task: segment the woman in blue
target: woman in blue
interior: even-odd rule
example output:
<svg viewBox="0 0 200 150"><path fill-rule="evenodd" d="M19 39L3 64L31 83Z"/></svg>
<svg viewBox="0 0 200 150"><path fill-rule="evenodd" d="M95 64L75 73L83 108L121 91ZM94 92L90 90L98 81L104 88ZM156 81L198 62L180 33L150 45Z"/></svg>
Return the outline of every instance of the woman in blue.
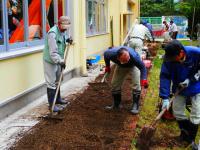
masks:
<svg viewBox="0 0 200 150"><path fill-rule="evenodd" d="M181 133L179 137L180 141L185 141L192 145L193 149L197 149L197 146L194 141L198 130L198 125L200 122L200 79L199 81L200 73L200 48L189 46L183 46L178 40L173 40L167 44L164 48L165 52L164 60L162 66L160 76L160 97L162 98L163 102L162 108L169 108L169 97L171 90L174 94L180 87L185 87L175 98L173 102L173 113L178 123ZM192 107L191 110L190 117L188 118L185 113L186 100L188 97L191 98Z"/></svg>

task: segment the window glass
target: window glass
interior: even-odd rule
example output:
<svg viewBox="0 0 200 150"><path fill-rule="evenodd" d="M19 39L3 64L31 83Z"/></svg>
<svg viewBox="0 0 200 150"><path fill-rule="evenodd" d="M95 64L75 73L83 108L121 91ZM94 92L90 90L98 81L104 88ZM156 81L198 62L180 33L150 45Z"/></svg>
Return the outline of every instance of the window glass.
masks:
<svg viewBox="0 0 200 150"><path fill-rule="evenodd" d="M59 19L58 18L63 15L63 7L64 1L62 0L56 0L58 1L52 0L46 0L46 6L47 22L46 31L49 32L47 31L57 23L55 22ZM57 20L56 19L55 21L55 17L57 19Z"/></svg>
<svg viewBox="0 0 200 150"><path fill-rule="evenodd" d="M87 13L88 17L88 21L87 19L88 27L88 31L87 29L88 33L93 33L95 29L95 15L94 17L95 13L94 10L95 12L94 2L90 1L88 1L88 15Z"/></svg>
<svg viewBox="0 0 200 150"><path fill-rule="evenodd" d="M60 16L63 16L63 0L58 0L58 18L60 18Z"/></svg>
<svg viewBox="0 0 200 150"><path fill-rule="evenodd" d="M29 40L40 39L42 38L42 5L41 1L37 0L28 0L28 19L29 17L28 24Z"/></svg>
<svg viewBox="0 0 200 150"><path fill-rule="evenodd" d="M105 33L107 29L106 26L107 24L106 7L105 3L106 4L104 0L88 0L85 2L87 2L86 6L87 6L86 14L87 22L87 34L92 35L92 34Z"/></svg>
<svg viewBox="0 0 200 150"><path fill-rule="evenodd" d="M12 43L19 42L23 42L24 40L24 28L23 11L23 0L7 0L7 4L8 24L9 38L9 42Z"/></svg>
<svg viewBox="0 0 200 150"><path fill-rule="evenodd" d="M2 9L2 0L0 0L0 45L4 44L3 43L3 22Z"/></svg>
<svg viewBox="0 0 200 150"><path fill-rule="evenodd" d="M54 26L55 23L54 18L54 1L52 0L50 1L46 1L46 7L47 21L46 31L48 32L49 29Z"/></svg>
<svg viewBox="0 0 200 150"><path fill-rule="evenodd" d="M127 26L128 31L127 32L130 30L132 23L132 15L128 15L127 18L128 21ZM132 11L131 4L128 3L128 12L130 13L134 13Z"/></svg>

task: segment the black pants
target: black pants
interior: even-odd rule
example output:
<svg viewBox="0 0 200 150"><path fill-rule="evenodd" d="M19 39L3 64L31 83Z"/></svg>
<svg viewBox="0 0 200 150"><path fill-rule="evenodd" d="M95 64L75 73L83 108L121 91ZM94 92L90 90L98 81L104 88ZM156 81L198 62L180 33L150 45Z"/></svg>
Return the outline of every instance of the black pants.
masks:
<svg viewBox="0 0 200 150"><path fill-rule="evenodd" d="M178 31L174 32L173 32L171 37L173 38L171 39L176 39L177 37Z"/></svg>

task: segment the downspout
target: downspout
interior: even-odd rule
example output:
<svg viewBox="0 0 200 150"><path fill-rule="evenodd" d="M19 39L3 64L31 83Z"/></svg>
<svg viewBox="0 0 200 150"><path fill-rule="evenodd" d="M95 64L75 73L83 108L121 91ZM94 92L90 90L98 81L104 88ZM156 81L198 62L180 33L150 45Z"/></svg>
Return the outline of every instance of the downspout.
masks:
<svg viewBox="0 0 200 150"><path fill-rule="evenodd" d="M87 55L86 47L86 17L85 13L86 15L86 9L85 11L86 7L85 0L80 0L80 22L79 26L80 30L80 35L78 36L80 36L79 40L80 44L80 54L81 70L81 75L83 76L87 76L86 60L86 53Z"/></svg>

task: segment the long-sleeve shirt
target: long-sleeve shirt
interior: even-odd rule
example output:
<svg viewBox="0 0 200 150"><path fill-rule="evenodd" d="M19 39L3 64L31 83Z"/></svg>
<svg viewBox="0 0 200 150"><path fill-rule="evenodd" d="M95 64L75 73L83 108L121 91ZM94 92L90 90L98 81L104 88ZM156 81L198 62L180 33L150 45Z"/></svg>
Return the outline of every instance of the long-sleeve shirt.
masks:
<svg viewBox="0 0 200 150"><path fill-rule="evenodd" d="M178 30L178 29L175 23L174 23L170 25L169 28L169 32L177 32Z"/></svg>
<svg viewBox="0 0 200 150"><path fill-rule="evenodd" d="M179 83L183 82L184 80L193 78L199 69L200 65L200 48L189 46L184 46L184 50L186 54L186 59L183 63L173 62L163 62L160 75L160 97L164 99L169 97L171 90L171 83L173 83L172 86L172 92L175 93L178 87ZM180 94L186 96L193 96L200 92L200 81L198 81L192 82L192 79L188 87L183 90Z"/></svg>
<svg viewBox="0 0 200 150"><path fill-rule="evenodd" d="M109 49L107 49L104 53L104 61L105 59L106 66L110 66L110 61L111 61L118 65L122 67L125 67L130 68L135 66L140 70L141 74L141 79L146 79L147 77L146 69L144 64L141 59L138 53L133 49L129 47L123 46L119 46L121 47L116 47ZM122 64L120 62L117 58L117 52L121 49L119 48L123 48L126 49L129 53L130 57L130 61L129 59L128 63Z"/></svg>
<svg viewBox="0 0 200 150"><path fill-rule="evenodd" d="M145 39L146 36L151 42L153 39L153 38L148 28L141 24L136 24L133 28L130 34L130 37L139 38L143 40Z"/></svg>
<svg viewBox="0 0 200 150"><path fill-rule="evenodd" d="M51 58L52 59L55 64L56 62L56 64L61 62L63 60L59 53L56 39L56 34L53 32L51 32L48 34L47 35L49 47L49 51Z"/></svg>

